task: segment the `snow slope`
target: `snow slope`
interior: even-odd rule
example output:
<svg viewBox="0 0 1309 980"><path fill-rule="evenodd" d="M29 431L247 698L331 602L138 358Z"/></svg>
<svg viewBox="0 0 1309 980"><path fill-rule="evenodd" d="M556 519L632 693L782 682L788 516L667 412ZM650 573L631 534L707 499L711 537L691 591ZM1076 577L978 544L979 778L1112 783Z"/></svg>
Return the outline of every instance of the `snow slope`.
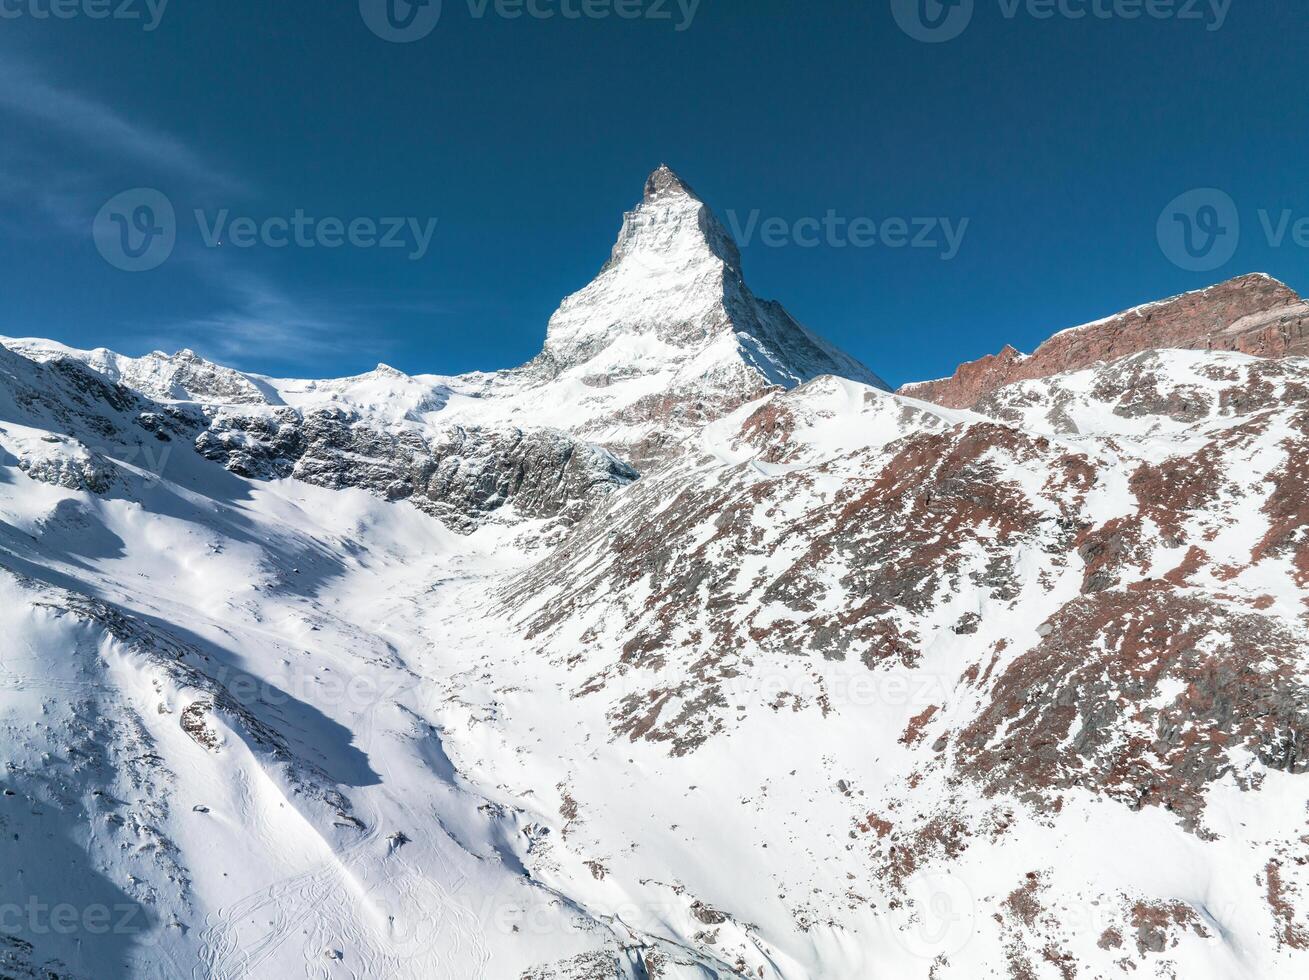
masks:
<svg viewBox="0 0 1309 980"><path fill-rule="evenodd" d="M564 304L536 361L495 375L411 378L384 367L358 378L307 382L252 377L184 354L133 359L33 340L0 345L0 965L14 977L774 978L1158 976L1200 978L1302 977L1309 961L1309 652L1305 641L1309 595L1309 360L1160 349L994 390L967 412L895 394L736 284L735 246L681 180L660 169L596 283Z"/></svg>
<svg viewBox="0 0 1309 980"><path fill-rule="evenodd" d="M779 304L755 298L742 277L739 250L710 208L668 168L662 166L647 179L643 200L626 216L608 262L592 283L565 299L549 322L543 352L519 369L454 377L408 377L386 366L356 378L322 381L264 378L206 363L187 350L171 357L158 352L139 359L124 358L106 351L78 352L44 340L5 340L10 347L37 359L68 355L156 399L239 407L248 412L261 403L308 412L329 409L355 413L388 426L404 422L428 433L453 426L501 428L526 424L564 430L607 447L640 469L673 453L707 421L775 387L791 387L827 373L886 388L874 373L795 322Z"/></svg>

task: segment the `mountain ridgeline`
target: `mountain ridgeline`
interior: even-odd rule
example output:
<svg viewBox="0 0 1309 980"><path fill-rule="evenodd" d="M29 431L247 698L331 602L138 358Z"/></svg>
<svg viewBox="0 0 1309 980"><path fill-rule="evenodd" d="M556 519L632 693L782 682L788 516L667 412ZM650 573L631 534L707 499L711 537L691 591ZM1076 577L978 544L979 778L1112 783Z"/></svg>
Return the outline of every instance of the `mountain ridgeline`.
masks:
<svg viewBox="0 0 1309 980"><path fill-rule="evenodd" d="M1011 348L899 392L747 287L736 242L686 182L663 166L651 175L595 280L560 303L535 359L497 372L409 376L389 367L330 381L270 378L215 364L191 351L131 357L31 338L0 341L0 719L0 910L0 974L23 978L487 977L525 980L1079 977L1294 978L1309 970L1309 310L1285 284L1254 274L1057 333L1027 356Z"/></svg>

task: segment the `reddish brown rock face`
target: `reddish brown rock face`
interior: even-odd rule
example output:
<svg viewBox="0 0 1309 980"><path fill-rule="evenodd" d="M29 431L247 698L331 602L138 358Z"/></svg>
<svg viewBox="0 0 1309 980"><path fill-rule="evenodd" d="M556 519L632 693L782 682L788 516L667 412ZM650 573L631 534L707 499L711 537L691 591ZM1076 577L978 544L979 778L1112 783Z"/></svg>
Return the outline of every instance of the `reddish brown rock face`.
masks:
<svg viewBox="0 0 1309 980"><path fill-rule="evenodd" d="M996 685L989 705L960 736L967 771L982 774L988 792L1010 791L1039 806L1051 806L1052 790L1086 787L1136 808L1161 805L1179 816L1187 827L1197 827L1204 805L1204 787L1231 771L1230 746L1243 745L1267 768L1299 774L1309 767L1301 752L1307 719L1299 705L1296 675L1301 643L1295 633L1263 617L1153 583L1072 601L1051 621L1052 631L1032 650L1015 660Z"/></svg>
<svg viewBox="0 0 1309 980"><path fill-rule="evenodd" d="M1028 357L1008 345L1000 353L961 365L951 378L903 386L899 393L954 408L972 408L989 393L1010 383L1076 371L1147 350L1166 348L1228 350L1266 357L1309 356L1309 308L1292 289L1267 276L1247 275L1206 289L1144 306L1101 321L1055 334Z"/></svg>

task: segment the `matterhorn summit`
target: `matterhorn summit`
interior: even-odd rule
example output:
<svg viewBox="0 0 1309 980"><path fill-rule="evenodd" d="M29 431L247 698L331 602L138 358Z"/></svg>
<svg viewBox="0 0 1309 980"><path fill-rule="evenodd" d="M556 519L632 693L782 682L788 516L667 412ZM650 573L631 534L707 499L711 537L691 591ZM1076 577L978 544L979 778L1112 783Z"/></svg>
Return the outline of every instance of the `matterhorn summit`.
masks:
<svg viewBox="0 0 1309 980"><path fill-rule="evenodd" d="M828 373L883 389L887 386L875 374L796 322L779 303L757 299L744 282L738 245L707 204L670 168L663 164L648 177L641 202L626 215L610 256L594 281L565 299L550 320L543 352L525 367L525 373L543 383L573 382L591 389L612 389L604 399L607 421L640 428L651 419L664 423L682 416L697 425L775 387L790 388ZM588 397L592 409L578 408L588 415L601 403Z"/></svg>
<svg viewBox="0 0 1309 980"><path fill-rule="evenodd" d="M1026 356L1011 350L898 393L747 288L737 245L701 198L663 166L625 219L607 264L550 319L542 353L522 367L454 376L408 375L387 366L332 380L269 378L214 364L189 350L132 357L33 339L0 342L0 912L0 976L60 980L467 977L482 980L973 980L978 977L1184 977L1188 980L1289 980L1309 974L1309 357L1309 303L1267 276L1248 276L1061 332ZM46 910L95 910L82 929L50 929Z"/></svg>
<svg viewBox="0 0 1309 980"><path fill-rule="evenodd" d="M626 215L610 257L593 283L565 299L550 321L544 350L532 365L553 375L581 368L612 381L618 376L647 374L675 365L735 359L754 370L763 384L790 387L826 373L878 386L886 387L871 371L797 324L779 304L758 300L744 283L738 246L707 204L671 169L663 164L648 177L642 201Z"/></svg>
<svg viewBox="0 0 1309 980"><path fill-rule="evenodd" d="M448 429L513 431L525 426L570 432L644 470L680 454L698 428L765 394L830 374L880 389L888 387L874 373L795 321L780 304L756 298L743 280L740 250L708 205L670 168L662 165L647 177L641 202L626 215L609 257L592 283L564 299L548 323L542 352L520 368L455 376L408 376L384 365L366 375L334 380L272 379L212 364L190 351L130 358L106 350L78 351L44 339L5 340L10 347L36 360L75 359L109 379L165 403L190 403L223 410L212 414L211 422L227 427L221 440L207 442L240 450L229 462L252 472L282 472L300 459L301 435L287 442L286 418L336 412L352 427L411 427L444 440Z"/></svg>

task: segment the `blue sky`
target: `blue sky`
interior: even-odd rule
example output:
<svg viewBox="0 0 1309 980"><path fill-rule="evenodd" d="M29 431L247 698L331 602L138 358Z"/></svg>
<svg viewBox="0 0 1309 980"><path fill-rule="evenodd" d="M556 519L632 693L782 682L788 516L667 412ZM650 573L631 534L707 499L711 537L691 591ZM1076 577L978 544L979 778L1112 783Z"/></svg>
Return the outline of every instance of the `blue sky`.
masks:
<svg viewBox="0 0 1309 980"><path fill-rule="evenodd" d="M1309 12L1292 0L1228 5L1218 0L975 0L966 29L945 43L921 43L899 27L890 0L787 3L751 0L673 0L624 0L637 15L574 17L583 0L534 0L549 20L470 0L443 0L440 19L422 40L391 44L369 31L357 2L230 0L217 4L128 0L140 20L90 17L97 0L70 0L71 18L42 17L51 0L0 0L0 266L4 290L0 332L136 352L187 347L243 368L280 374L335 375L366 371L381 360L414 374L512 366L535 354L556 303L596 274L648 171L666 160L728 220L775 219L791 232L830 215L887 230L936 218L968 223L957 252L819 237L812 248L783 233L771 247L757 231L742 253L750 284L895 383L947 374L960 362L1011 344L1028 350L1053 331L1138 303L1259 269L1306 290L1309 236L1290 232L1309 211L1309 115L1299 54L1309 40ZM413 219L399 239L437 220L427 248L301 248L207 246L193 210L207 216L358 220ZM91 225L108 198L138 186L159 190L177 209L177 240L169 259L148 272L124 272L101 257ZM1155 232L1166 204L1193 188L1217 188L1230 198L1241 227L1234 255L1216 268L1195 272L1169 260Z"/></svg>

